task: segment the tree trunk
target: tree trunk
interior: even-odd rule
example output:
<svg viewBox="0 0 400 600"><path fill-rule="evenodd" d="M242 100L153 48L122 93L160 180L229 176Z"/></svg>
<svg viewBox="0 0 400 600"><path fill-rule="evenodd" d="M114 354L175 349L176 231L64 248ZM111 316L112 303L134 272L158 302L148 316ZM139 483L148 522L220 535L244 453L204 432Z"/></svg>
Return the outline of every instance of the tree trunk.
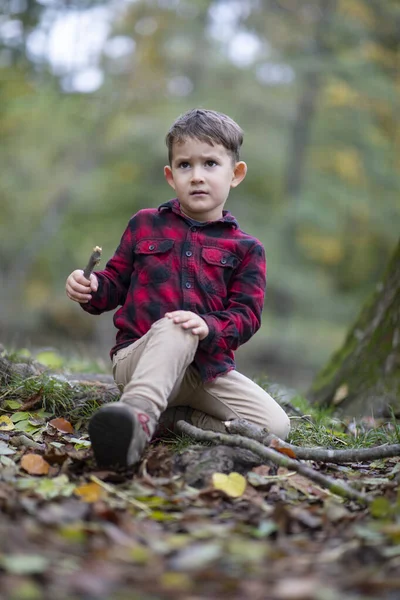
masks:
<svg viewBox="0 0 400 600"><path fill-rule="evenodd" d="M291 131L287 165L285 179L284 196L290 199L294 202L298 202L303 188L303 181L307 155L310 143L312 126L314 120L323 71L316 69L315 60L323 61L332 52L326 42L327 35L331 26L332 16L337 5L337 0L322 0L318 9L319 18L316 24L314 39L309 55L311 66L310 70L306 71L302 78L300 91L295 120Z"/></svg>
<svg viewBox="0 0 400 600"><path fill-rule="evenodd" d="M400 417L400 240L382 281L378 284L374 293L367 301L355 323L348 334L341 349L336 353L316 378L310 391L310 400L320 405L337 406L341 413L356 416L372 414L376 416L389 416L393 413Z"/></svg>

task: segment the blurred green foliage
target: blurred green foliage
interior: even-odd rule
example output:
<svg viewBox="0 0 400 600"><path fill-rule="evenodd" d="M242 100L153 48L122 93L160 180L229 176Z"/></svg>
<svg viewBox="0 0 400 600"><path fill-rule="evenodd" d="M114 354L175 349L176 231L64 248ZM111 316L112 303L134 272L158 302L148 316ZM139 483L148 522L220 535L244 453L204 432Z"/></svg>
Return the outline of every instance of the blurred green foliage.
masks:
<svg viewBox="0 0 400 600"><path fill-rule="evenodd" d="M94 244L102 245L104 258L112 254L131 215L142 207L158 205L172 196L163 178L163 167L167 160L163 137L174 119L190 107L201 106L223 111L238 121L245 131L243 156L250 168L245 182L232 193L227 205L245 229L262 239L268 258L268 291L263 328L244 355L247 372L266 371L300 381L319 368L340 341L363 300L380 277L397 240L399 226L400 140L400 75L398 65L400 46L400 5L393 0L264 0L115 0L111 3L62 1L22 2L0 0L0 152L0 275L1 335L28 332L32 340L51 330L61 345L65 339L94 340L103 347L111 345L111 334L103 321L84 316L64 295L65 277L75 268L83 267ZM88 30L78 30L74 49L60 35L69 19L87 16L92 23ZM108 31L99 50L83 53L82 39L100 28L100 22L107 22ZM89 82L94 68L101 84L84 94L76 82ZM56 63L51 49L55 47L63 58Z"/></svg>

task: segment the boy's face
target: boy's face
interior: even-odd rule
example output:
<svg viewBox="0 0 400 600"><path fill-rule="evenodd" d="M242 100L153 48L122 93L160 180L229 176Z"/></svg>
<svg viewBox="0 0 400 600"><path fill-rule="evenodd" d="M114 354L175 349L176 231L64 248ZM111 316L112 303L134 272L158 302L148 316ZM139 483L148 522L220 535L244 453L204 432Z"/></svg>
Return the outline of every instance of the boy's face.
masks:
<svg viewBox="0 0 400 600"><path fill-rule="evenodd" d="M218 144L211 145L197 139L188 137L182 143L174 143L173 148L171 165L164 168L166 180L176 192L183 213L189 217L202 222L217 220L221 218L223 209L231 188L235 187L245 178L247 167L244 162L233 163L232 157L222 145Z"/></svg>

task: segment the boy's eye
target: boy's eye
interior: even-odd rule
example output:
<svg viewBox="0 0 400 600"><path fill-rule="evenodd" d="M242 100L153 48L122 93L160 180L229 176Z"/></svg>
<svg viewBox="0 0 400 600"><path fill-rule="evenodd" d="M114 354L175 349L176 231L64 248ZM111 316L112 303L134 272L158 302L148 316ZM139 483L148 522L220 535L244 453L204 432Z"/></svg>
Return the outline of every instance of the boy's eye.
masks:
<svg viewBox="0 0 400 600"><path fill-rule="evenodd" d="M187 161L183 161L179 163L178 167L181 168L185 169L186 168L189 166L190 166L188 162Z"/></svg>
<svg viewBox="0 0 400 600"><path fill-rule="evenodd" d="M209 160L207 160L206 163L207 166L212 167L217 165L216 161L215 161L211 159Z"/></svg>

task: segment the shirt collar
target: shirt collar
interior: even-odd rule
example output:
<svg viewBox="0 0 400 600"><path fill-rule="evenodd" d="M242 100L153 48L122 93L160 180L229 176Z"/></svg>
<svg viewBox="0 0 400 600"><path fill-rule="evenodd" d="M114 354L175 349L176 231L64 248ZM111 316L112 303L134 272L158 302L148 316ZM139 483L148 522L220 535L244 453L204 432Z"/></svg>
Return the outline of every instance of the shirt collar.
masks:
<svg viewBox="0 0 400 600"><path fill-rule="evenodd" d="M158 208L159 213L163 211L169 210L182 217L184 216L181 210L180 204L177 198L176 198L162 204ZM236 229L238 229L239 225L235 217L227 210L223 210L223 217L217 221L207 222L207 224L214 223L226 223L232 226Z"/></svg>

